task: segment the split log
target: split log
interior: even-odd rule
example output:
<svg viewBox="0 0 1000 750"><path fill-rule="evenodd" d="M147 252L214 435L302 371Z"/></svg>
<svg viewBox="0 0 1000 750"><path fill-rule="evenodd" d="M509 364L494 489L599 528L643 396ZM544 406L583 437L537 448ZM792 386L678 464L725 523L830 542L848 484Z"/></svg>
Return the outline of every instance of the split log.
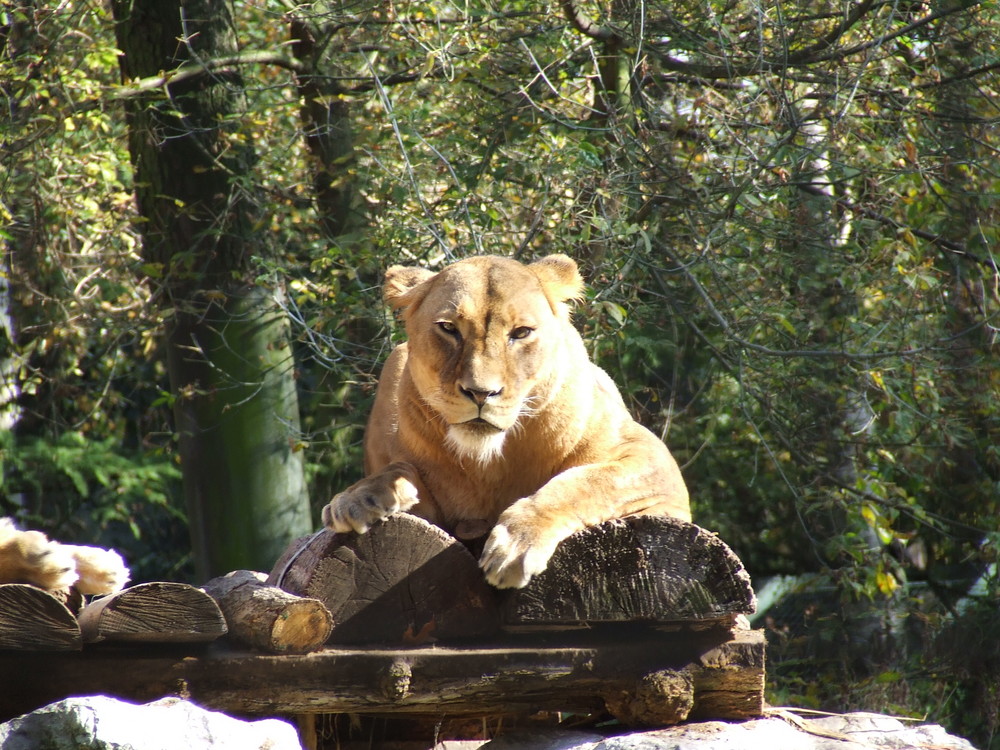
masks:
<svg viewBox="0 0 1000 750"><path fill-rule="evenodd" d="M333 624L333 619L327 607L317 599L296 596L276 587L266 585L266 574L244 570L239 570L209 581L201 588L216 601L226 620L230 638L243 645L273 653L307 653L321 648L329 638Z"/></svg>
<svg viewBox="0 0 1000 750"><path fill-rule="evenodd" d="M187 584L156 582L137 585L94 601L85 607L78 617L85 643L92 643L105 641L128 642L188 643L209 642L227 633L225 620L216 602L203 591Z"/></svg>
<svg viewBox="0 0 1000 750"><path fill-rule="evenodd" d="M503 625L509 629L562 629L608 622L637 621L692 627L732 626L739 615L753 614L756 604L750 578L740 560L717 536L691 523L663 516L637 516L610 521L577 533L560 544L545 571L532 579L526 588L506 593L503 603Z"/></svg>
<svg viewBox="0 0 1000 750"><path fill-rule="evenodd" d="M0 585L0 649L69 651L82 649L81 630L77 620L61 599L42 589L28 584L10 583Z"/></svg>
<svg viewBox="0 0 1000 750"><path fill-rule="evenodd" d="M444 531L410 514L397 514L377 524L365 534L341 534L326 530L294 542L278 561L267 582L293 594L315 598L326 604L335 622L330 643L383 643L417 645L441 639L473 638L496 633L498 624L494 589L488 586L467 548Z"/></svg>

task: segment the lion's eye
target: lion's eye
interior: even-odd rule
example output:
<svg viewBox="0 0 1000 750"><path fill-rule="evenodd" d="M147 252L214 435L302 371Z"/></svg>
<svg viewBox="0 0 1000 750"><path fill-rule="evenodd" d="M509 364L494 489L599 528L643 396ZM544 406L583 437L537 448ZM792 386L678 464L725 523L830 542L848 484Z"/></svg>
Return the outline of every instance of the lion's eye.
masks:
<svg viewBox="0 0 1000 750"><path fill-rule="evenodd" d="M459 332L457 326L453 323L449 321L438 321L437 325L440 330L449 336L454 337L458 336Z"/></svg>
<svg viewBox="0 0 1000 750"><path fill-rule="evenodd" d="M515 340L521 340L526 338L534 332L533 328L526 326L520 326L513 329L510 334L510 339Z"/></svg>

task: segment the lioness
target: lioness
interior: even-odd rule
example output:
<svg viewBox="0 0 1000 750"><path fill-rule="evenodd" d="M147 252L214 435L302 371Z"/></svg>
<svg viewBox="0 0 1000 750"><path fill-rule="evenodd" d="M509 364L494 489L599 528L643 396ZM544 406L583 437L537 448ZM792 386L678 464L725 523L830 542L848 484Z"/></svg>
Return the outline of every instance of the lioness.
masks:
<svg viewBox="0 0 1000 750"><path fill-rule="evenodd" d="M422 268L394 266L385 273L384 298L393 309L402 311L408 342L396 347L385 364L364 438L366 478L335 496L323 511L323 523L335 531L364 533L372 523L399 511L408 511L462 537L477 536L473 529L490 530L479 562L489 583L499 588L520 588L544 569L559 542L579 530L613 518L639 514L663 514L690 520L688 493L675 461L661 441L631 418L617 389L605 372L590 362L581 337L570 322L567 301L581 298L583 282L575 262L564 255L551 255L529 265L502 257L482 256L459 261L436 273Z"/></svg>

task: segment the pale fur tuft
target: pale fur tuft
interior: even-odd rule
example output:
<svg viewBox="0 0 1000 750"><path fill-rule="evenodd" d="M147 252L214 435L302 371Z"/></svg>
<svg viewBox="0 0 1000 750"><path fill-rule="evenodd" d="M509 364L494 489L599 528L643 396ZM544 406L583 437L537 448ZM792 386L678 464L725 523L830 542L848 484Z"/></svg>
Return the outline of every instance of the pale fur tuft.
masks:
<svg viewBox="0 0 1000 750"><path fill-rule="evenodd" d="M460 460L467 459L472 460L482 466L490 464L501 457L507 434L503 431L484 435L479 435L455 426L450 426L446 434L446 444L450 450L456 454Z"/></svg>

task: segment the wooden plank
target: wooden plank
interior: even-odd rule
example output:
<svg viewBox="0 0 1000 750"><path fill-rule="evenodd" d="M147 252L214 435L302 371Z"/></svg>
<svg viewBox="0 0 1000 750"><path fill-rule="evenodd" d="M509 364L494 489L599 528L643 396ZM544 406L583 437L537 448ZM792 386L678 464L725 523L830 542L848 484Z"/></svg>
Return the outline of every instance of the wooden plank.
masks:
<svg viewBox="0 0 1000 750"><path fill-rule="evenodd" d="M756 604L750 578L738 557L716 535L691 523L663 516L637 516L607 522L575 534L560 544L547 569L533 579L526 588L505 593L502 616L505 628L563 628L603 622L642 621L661 623L732 623L736 615L753 614Z"/></svg>
<svg viewBox="0 0 1000 750"><path fill-rule="evenodd" d="M324 650L305 655L265 655L234 651L218 642L197 655L144 646L142 650L95 648L68 654L0 652L0 674L19 674L17 691L0 691L0 720L72 694L102 693L142 702L166 695L184 695L211 709L254 715L321 713L394 714L420 716L478 716L529 713L540 710L585 711L603 710L606 699L631 690L648 674L668 670L686 675L692 686L692 715L734 720L759 715L763 711L764 641L763 631L705 632L687 635L618 628L604 632L575 632L573 644L552 645L551 639L522 636L493 647L472 646L401 649L361 648Z"/></svg>
<svg viewBox="0 0 1000 750"><path fill-rule="evenodd" d="M137 585L114 594L95 600L85 607L78 617L84 641L91 644L104 641L166 643L211 642L228 631L225 620L216 602L203 591L187 584L155 582Z"/></svg>
<svg viewBox="0 0 1000 750"><path fill-rule="evenodd" d="M28 584L10 583L0 585L0 649L70 651L82 648L81 630L76 618L62 600L44 590Z"/></svg>

